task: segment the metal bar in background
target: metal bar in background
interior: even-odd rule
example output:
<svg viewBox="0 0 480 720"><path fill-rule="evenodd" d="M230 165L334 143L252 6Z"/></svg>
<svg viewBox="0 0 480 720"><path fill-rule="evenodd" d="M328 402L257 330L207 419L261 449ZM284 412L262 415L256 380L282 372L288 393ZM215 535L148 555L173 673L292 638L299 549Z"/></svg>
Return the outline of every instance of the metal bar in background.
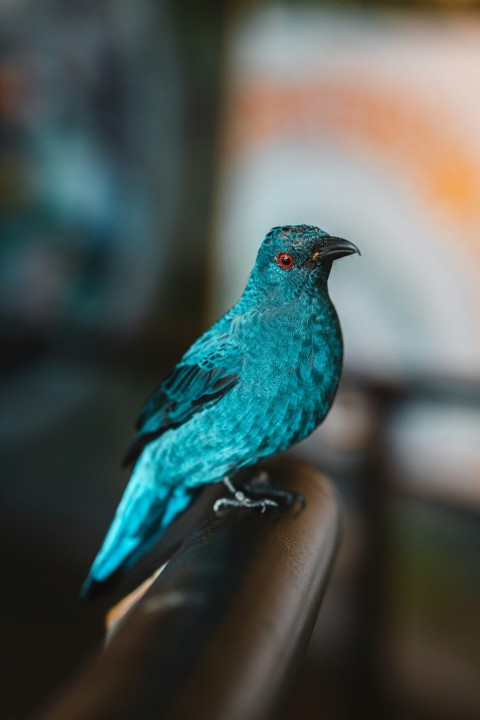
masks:
<svg viewBox="0 0 480 720"><path fill-rule="evenodd" d="M293 459L284 457L265 464L272 485L302 493L307 501L306 509L295 512L268 511L263 513L246 509L229 509L216 516L214 512L189 536L148 591L119 625L103 652L96 657L50 709L41 716L41 720L253 720L270 717L281 700L289 678L309 640L327 581L338 538L339 510L333 491L325 479L312 467Z"/></svg>

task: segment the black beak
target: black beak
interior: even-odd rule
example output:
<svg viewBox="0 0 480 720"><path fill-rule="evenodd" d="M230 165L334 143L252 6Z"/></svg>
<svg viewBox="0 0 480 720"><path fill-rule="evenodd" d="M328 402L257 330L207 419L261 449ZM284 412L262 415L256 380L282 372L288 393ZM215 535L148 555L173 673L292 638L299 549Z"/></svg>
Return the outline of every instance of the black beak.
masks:
<svg viewBox="0 0 480 720"><path fill-rule="evenodd" d="M349 241L342 238L330 236L327 236L323 238L325 245L321 253L325 257L327 257L333 261L345 256L356 253L361 254L357 246Z"/></svg>

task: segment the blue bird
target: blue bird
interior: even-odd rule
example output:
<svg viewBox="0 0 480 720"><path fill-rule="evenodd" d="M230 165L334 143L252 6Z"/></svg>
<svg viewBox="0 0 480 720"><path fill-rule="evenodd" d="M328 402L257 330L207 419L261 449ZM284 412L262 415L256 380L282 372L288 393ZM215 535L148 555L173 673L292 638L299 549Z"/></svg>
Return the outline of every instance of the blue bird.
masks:
<svg viewBox="0 0 480 720"><path fill-rule="evenodd" d="M279 504L286 494L267 485L261 489L261 497L247 495L234 487L230 480L239 470L275 453L282 451L306 437L323 421L334 399L341 374L343 351L342 335L337 315L328 293L327 282L333 261L359 251L355 245L313 226L299 225L275 227L267 234L259 250L255 265L241 299L193 344L174 369L153 393L144 406L137 423L137 434L125 458L125 464L134 463L132 474L107 535L81 591L82 598L93 597L107 580L128 567L155 544L172 521L189 506L200 486L224 480L233 495L216 502L216 511L223 505L240 505L263 508Z"/></svg>

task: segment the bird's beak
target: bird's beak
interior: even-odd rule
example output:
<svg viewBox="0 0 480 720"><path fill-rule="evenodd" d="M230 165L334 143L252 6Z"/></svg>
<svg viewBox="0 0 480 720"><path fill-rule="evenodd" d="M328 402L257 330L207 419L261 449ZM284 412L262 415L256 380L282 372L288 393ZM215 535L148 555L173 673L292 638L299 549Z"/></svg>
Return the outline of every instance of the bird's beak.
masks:
<svg viewBox="0 0 480 720"><path fill-rule="evenodd" d="M323 238L325 245L321 252L324 257L328 257L332 261L348 255L356 253L361 254L357 246L345 239L339 237L335 237L327 235L327 236Z"/></svg>

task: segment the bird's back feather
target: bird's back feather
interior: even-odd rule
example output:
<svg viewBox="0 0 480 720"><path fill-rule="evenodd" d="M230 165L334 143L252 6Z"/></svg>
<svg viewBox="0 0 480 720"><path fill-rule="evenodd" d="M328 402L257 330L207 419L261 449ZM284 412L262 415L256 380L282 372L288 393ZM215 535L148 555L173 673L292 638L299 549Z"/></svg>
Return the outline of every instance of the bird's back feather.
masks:
<svg viewBox="0 0 480 720"><path fill-rule="evenodd" d="M232 315L231 311L224 316L202 336L192 346L173 370L154 391L143 407L136 424L137 433L123 460L123 465L128 465L137 459L146 445L157 438L167 430L184 424L200 411L216 403L235 385L239 378L238 373L242 363L242 352L235 346L233 335L229 332Z"/></svg>

